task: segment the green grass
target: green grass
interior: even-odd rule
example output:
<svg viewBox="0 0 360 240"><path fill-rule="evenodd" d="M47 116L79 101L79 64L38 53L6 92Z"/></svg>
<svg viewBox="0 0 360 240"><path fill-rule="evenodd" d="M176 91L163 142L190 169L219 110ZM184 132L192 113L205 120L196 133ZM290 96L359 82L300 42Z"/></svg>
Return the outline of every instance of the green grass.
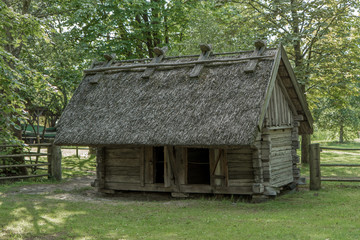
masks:
<svg viewBox="0 0 360 240"><path fill-rule="evenodd" d="M57 190L51 193L39 194L30 194L16 193L19 187L34 184L47 184L49 180L36 180L41 182L21 182L5 185L0 185L0 239L244 239L248 240L255 239L360 239L360 213L359 209L360 191L360 183L333 183L323 182L321 191L308 191L308 186L302 186L299 192L280 196L273 200L264 203L256 204L245 203L231 198L208 198L177 200L169 199L154 201L149 200L145 197L125 200L108 197L95 197L90 200L82 199L90 188L78 189L73 191ZM95 171L95 159L81 159L74 157L63 158L63 174L65 178L90 174ZM324 150L321 154L322 163L360 163L360 152L353 152L347 153L330 150ZM350 168L355 170L340 168L328 168L322 167L322 175L330 176L333 174L359 176L360 168ZM80 197L76 200L63 200L55 196L60 194L72 194ZM308 174L308 166L302 166L302 174ZM348 143L342 147L354 147L358 143Z"/></svg>
<svg viewBox="0 0 360 240"><path fill-rule="evenodd" d="M95 156L91 156L90 158L78 158L75 156L68 156L70 157L66 157L62 158L62 174L63 178L71 178L77 176L93 175L96 171L96 160Z"/></svg>
<svg viewBox="0 0 360 240"><path fill-rule="evenodd" d="M358 239L360 235L360 214L358 202L360 198L360 187L343 187L325 184L322 190L317 192L312 192L305 190L292 194L281 196L274 201L258 204L235 202L230 199L220 200L206 199L171 200L155 201L140 200L126 201L101 201L96 202L72 201L52 199L50 195L10 195L9 189L0 188L0 230L0 239L323 239Z"/></svg>

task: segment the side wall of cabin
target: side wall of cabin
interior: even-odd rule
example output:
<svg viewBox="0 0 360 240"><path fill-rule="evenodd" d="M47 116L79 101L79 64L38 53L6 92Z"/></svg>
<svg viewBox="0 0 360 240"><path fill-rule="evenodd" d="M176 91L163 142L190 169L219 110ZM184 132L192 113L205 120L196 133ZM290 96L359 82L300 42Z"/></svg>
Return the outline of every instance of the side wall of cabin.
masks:
<svg viewBox="0 0 360 240"><path fill-rule="evenodd" d="M264 180L270 187L280 187L296 181L300 178L300 172L297 166L299 160L296 151L299 147L299 142L298 131L300 118L298 117L294 107L291 102L291 100L283 86L280 78L278 78L273 90L265 117L264 126L261 137L262 138L261 145L264 176Z"/></svg>

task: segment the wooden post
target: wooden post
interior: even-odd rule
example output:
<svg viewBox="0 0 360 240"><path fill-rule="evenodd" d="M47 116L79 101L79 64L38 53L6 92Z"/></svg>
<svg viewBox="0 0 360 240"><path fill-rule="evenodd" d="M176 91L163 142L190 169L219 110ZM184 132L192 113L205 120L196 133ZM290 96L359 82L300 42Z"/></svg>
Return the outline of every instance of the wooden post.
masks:
<svg viewBox="0 0 360 240"><path fill-rule="evenodd" d="M76 157L79 158L78 146L76 146Z"/></svg>
<svg viewBox="0 0 360 240"><path fill-rule="evenodd" d="M52 154L49 156L48 157L48 162L50 165L48 168L49 179L50 178L59 181L62 179L61 160L61 147L59 146L52 145L48 147L48 153Z"/></svg>
<svg viewBox="0 0 360 240"><path fill-rule="evenodd" d="M318 144L311 144L310 147L310 159L309 157L310 163L310 190L317 190L321 189L321 180L320 161L320 144L316 143Z"/></svg>

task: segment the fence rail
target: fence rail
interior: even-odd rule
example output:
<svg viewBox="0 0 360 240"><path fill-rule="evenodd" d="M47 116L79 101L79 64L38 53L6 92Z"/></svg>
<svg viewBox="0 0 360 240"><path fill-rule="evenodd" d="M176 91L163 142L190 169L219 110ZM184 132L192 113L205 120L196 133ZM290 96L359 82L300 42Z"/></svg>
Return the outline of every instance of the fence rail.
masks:
<svg viewBox="0 0 360 240"><path fill-rule="evenodd" d="M52 178L56 180L61 180L61 148L50 143L41 143L39 144L30 144L20 145L4 144L0 144L0 148L9 148L11 147L16 148L33 147L37 147L38 149L37 153L32 152L22 153L6 154L0 155L0 159L2 159L3 165L0 164L0 169L15 168L31 168L33 173L26 175L8 176L4 176L0 177L0 180L22 179L26 178L45 177ZM20 164L5 164L5 158L20 158ZM47 174L34 174L38 170L36 169L48 171ZM39 157L47 157L47 162L39 162ZM41 148L47 148L47 153L41 153ZM47 168L37 168L40 166L47 166ZM32 161L31 157L36 157L36 160ZM30 157L31 160L26 160L25 157ZM24 173L27 174L27 170L24 170ZM29 164L25 162L31 162Z"/></svg>
<svg viewBox="0 0 360 240"><path fill-rule="evenodd" d="M321 176L320 169L320 167L360 167L360 164L352 164L330 163L320 163L320 151L322 150L326 150L349 151L360 151L360 149L356 148L342 148L326 147L322 147L321 148L319 144L311 144L310 147L310 152L313 151L313 152L310 156L310 186L312 183L316 186L315 188L319 189L322 181L346 182L360 182L360 177L345 177L337 176L333 177L327 176ZM311 190L311 185L310 188Z"/></svg>

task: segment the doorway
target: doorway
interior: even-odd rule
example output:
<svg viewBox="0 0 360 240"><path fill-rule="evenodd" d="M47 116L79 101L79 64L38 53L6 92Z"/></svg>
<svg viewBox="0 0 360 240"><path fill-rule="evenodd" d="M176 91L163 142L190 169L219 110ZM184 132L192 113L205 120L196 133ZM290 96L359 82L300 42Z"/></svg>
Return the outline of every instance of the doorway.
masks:
<svg viewBox="0 0 360 240"><path fill-rule="evenodd" d="M209 149L197 148L188 148L187 151L187 155L188 163L187 167L188 169L187 180L188 184L205 184L209 185L210 183L210 175L209 154Z"/></svg>
<svg viewBox="0 0 360 240"><path fill-rule="evenodd" d="M154 147L153 150L154 169L154 179L155 183L164 183L164 147Z"/></svg>

